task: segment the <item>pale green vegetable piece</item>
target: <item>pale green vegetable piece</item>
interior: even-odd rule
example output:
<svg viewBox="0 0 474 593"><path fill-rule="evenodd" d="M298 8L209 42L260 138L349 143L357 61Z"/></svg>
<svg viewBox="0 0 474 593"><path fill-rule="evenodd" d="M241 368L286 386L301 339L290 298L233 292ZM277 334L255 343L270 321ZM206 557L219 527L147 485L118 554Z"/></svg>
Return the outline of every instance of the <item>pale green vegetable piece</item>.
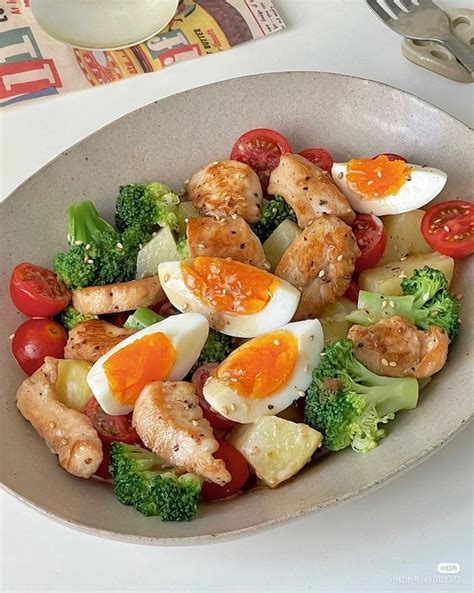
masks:
<svg viewBox="0 0 474 593"><path fill-rule="evenodd" d="M324 307L319 317L323 329L325 345L347 337L347 335L352 323L346 320L346 316L357 308L356 304L343 296L341 299L334 303L329 304Z"/></svg>
<svg viewBox="0 0 474 593"><path fill-rule="evenodd" d="M167 226L159 230L155 237L145 244L138 254L137 261L137 266L136 279L140 279L158 275L158 265L163 262L172 261L180 261L181 257L176 245L176 241L170 228Z"/></svg>
<svg viewBox="0 0 474 593"><path fill-rule="evenodd" d="M58 377L55 386L55 390L57 398L68 407L82 413L84 412L87 404L93 394L86 380L87 375L93 364L83 360L68 360L58 360Z"/></svg>
<svg viewBox="0 0 474 593"><path fill-rule="evenodd" d="M426 266L439 270L446 276L449 286L453 278L454 264L454 260L450 257L435 252L423 254L409 257L403 261L398 261L364 271L360 274L358 283L361 290L393 296L402 295L402 292L400 284L403 278L410 278L416 269L421 269Z"/></svg>
<svg viewBox="0 0 474 593"><path fill-rule="evenodd" d="M398 261L402 258L431 252L432 249L423 236L421 229L421 224L425 211L418 209L395 215L388 215L381 218L386 232L387 241L383 256L378 265L383 265L391 262Z"/></svg>
<svg viewBox="0 0 474 593"><path fill-rule="evenodd" d="M278 226L263 244L263 249L273 271L276 268L282 257L285 252L294 240L298 237L302 230L291 220L287 219Z"/></svg>
<svg viewBox="0 0 474 593"><path fill-rule="evenodd" d="M199 210L195 209L191 202L181 202L178 207L177 212L178 221L179 229L179 234L182 236L186 235L187 220L192 217L200 217Z"/></svg>
<svg viewBox="0 0 474 593"><path fill-rule="evenodd" d="M310 460L317 448L321 446L323 435L317 431L302 423L298 424L275 416L263 416L253 424L242 425L235 427L227 438L245 458L256 474L267 486L274 488L300 471Z"/></svg>

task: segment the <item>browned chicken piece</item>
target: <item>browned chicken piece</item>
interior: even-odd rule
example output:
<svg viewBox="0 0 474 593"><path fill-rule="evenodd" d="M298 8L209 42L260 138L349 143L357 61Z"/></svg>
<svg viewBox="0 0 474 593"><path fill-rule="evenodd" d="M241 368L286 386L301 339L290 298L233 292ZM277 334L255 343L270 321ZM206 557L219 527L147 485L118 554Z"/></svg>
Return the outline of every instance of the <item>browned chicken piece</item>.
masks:
<svg viewBox="0 0 474 593"><path fill-rule="evenodd" d="M429 331L423 331L418 329L409 321L399 316L395 316L381 321L371 326L352 325L347 336L353 341L355 356L362 364L375 373L383 376L396 377L414 377L418 379L429 377L443 368L447 359L449 340L447 334L437 326L432 325Z"/></svg>
<svg viewBox="0 0 474 593"><path fill-rule="evenodd" d="M127 311L141 307L148 307L164 299L165 295L158 276L154 276L140 280L134 280L129 282L90 287L78 289L73 292L72 301L74 308L82 314L99 315Z"/></svg>
<svg viewBox="0 0 474 593"><path fill-rule="evenodd" d="M186 191L195 208L202 212L218 218L234 215L241 216L246 222L251 223L257 222L261 216L262 198L262 190L258 176L247 164L231 160L222 160L213 163L195 173L187 184Z"/></svg>
<svg viewBox="0 0 474 593"><path fill-rule="evenodd" d="M232 478L226 468L224 461L213 457L219 446L209 423L203 416L194 387L191 383L181 382L153 382L145 387L136 401L133 413L133 424L145 446L173 465L195 473L210 481L220 485L228 483Z"/></svg>
<svg viewBox="0 0 474 593"><path fill-rule="evenodd" d="M348 289L354 269L356 259L360 252L351 229L340 219L332 215L323 214L314 219L292 243L283 255L274 273L299 289L302 295L293 320L300 320L318 317L325 305L337 301Z"/></svg>
<svg viewBox="0 0 474 593"><path fill-rule="evenodd" d="M348 224L352 224L355 218L355 214L345 196L333 182L330 175L308 160L296 154L284 154L280 159L279 166L272 171L268 191L270 195L281 195L295 211L299 226L304 229L312 219L323 213L335 215Z"/></svg>
<svg viewBox="0 0 474 593"><path fill-rule="evenodd" d="M121 328L102 320L90 320L84 322L78 323L74 328L70 330L68 340L64 352L64 358L84 360L94 363L116 345L130 335L136 330Z"/></svg>
<svg viewBox="0 0 474 593"><path fill-rule="evenodd" d="M67 407L56 398L55 389L58 373L58 360L51 357L46 357L43 366L30 377L23 381L17 393L16 400L17 406L24 418L28 420L43 439L53 453L57 454L60 465L71 474L78 477L89 478L95 473L102 461L103 457L102 445L99 437L90 420L86 415Z"/></svg>
<svg viewBox="0 0 474 593"><path fill-rule="evenodd" d="M218 220L208 217L197 217L189 219L187 226L187 236L189 248L192 257L204 256L228 258L264 269L270 268L261 243L248 224L240 217L234 218L228 217Z"/></svg>

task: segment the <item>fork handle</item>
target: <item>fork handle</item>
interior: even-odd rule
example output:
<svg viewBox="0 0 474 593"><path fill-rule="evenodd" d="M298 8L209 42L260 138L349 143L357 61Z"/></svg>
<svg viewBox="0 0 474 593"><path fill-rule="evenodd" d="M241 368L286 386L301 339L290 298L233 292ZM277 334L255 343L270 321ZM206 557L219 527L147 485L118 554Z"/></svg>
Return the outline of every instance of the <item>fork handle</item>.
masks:
<svg viewBox="0 0 474 593"><path fill-rule="evenodd" d="M452 52L461 64L465 66L472 75L474 71L474 50L469 48L465 43L461 41L453 35L448 35L439 40L439 41L444 44L446 48Z"/></svg>

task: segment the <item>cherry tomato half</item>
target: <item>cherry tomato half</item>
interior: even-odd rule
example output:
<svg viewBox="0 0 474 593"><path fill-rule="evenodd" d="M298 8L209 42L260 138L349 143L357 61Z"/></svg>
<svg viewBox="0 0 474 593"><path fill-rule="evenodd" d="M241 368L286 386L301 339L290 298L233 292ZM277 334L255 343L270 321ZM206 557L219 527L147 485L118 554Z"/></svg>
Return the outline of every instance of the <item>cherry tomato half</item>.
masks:
<svg viewBox="0 0 474 593"><path fill-rule="evenodd" d="M331 154L326 150L322 148L309 148L299 153L300 155L327 172L331 172L334 161Z"/></svg>
<svg viewBox="0 0 474 593"><path fill-rule="evenodd" d="M228 484L222 486L209 482L204 482L202 491L205 499L210 500L216 500L225 498L231 496L239 491L247 481L249 477L249 471L247 463L245 459L237 449L227 441L221 440L219 443L219 449L213 455L215 458L224 460L227 469L231 475L232 479Z"/></svg>
<svg viewBox="0 0 474 593"><path fill-rule="evenodd" d="M424 238L436 252L456 258L466 257L474 253L474 203L462 200L452 200L433 205L428 209L423 217L421 227Z"/></svg>
<svg viewBox="0 0 474 593"><path fill-rule="evenodd" d="M348 298L351 301L357 304L358 302L359 288L357 282L353 279L350 284L348 289L344 295L344 297Z"/></svg>
<svg viewBox="0 0 474 593"><path fill-rule="evenodd" d="M204 418L206 418L214 429L228 430L237 424L214 411L205 399L203 395L203 387L205 382L212 372L218 365L217 363L209 363L197 368L192 377L192 382L195 386L197 395L199 399L199 404L202 409Z"/></svg>
<svg viewBox="0 0 474 593"><path fill-rule="evenodd" d="M71 299L71 294L63 283L59 282L55 274L51 271L45 268L29 263L24 262L15 267L10 278L10 292L11 298L16 308L27 316L47 317L54 316L66 307Z"/></svg>
<svg viewBox="0 0 474 593"><path fill-rule="evenodd" d="M139 443L140 439L136 431L132 426L132 421L131 414L127 415L115 416L107 414L101 407L98 401L93 396L86 405L85 413L91 420L94 427L97 431L102 441L111 443L115 441L131 444Z"/></svg>
<svg viewBox="0 0 474 593"><path fill-rule="evenodd" d="M67 333L63 326L59 323L48 319L30 319L19 326L16 331L12 340L12 352L18 364L26 374L30 375L43 365L45 356L51 356L60 359L64 357L64 350L67 340Z"/></svg>
<svg viewBox="0 0 474 593"><path fill-rule="evenodd" d="M394 153L381 153L371 158L375 159L380 156L385 156L391 161L400 160L406 162L404 163L408 163L408 160L404 157Z"/></svg>
<svg viewBox="0 0 474 593"><path fill-rule="evenodd" d="M361 251L361 255L357 259L355 263L355 270L358 272L375 267L378 262L381 258L385 249L387 239L385 230L382 221L377 217L371 214L358 214L352 226L352 229L358 246Z"/></svg>
<svg viewBox="0 0 474 593"><path fill-rule="evenodd" d="M248 164L257 174L259 178L264 192L267 190L271 171L277 167L279 163L281 154L291 153L292 149L286 138L274 130L261 128L249 131L242 135L235 143L232 148L230 158Z"/></svg>

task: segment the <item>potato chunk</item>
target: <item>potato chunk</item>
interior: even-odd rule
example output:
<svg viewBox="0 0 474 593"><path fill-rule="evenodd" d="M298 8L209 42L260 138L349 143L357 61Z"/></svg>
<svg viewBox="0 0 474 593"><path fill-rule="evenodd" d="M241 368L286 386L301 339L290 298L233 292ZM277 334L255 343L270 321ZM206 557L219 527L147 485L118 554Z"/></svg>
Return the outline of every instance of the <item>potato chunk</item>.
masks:
<svg viewBox="0 0 474 593"><path fill-rule="evenodd" d="M55 385L57 398L69 408L84 413L87 403L93 394L86 380L87 375L93 364L83 360L58 360L58 371L57 380Z"/></svg>
<svg viewBox="0 0 474 593"><path fill-rule="evenodd" d="M451 257L442 255L436 252L423 254L409 257L406 260L393 262L364 271L360 274L359 281L359 288L366 291L396 296L402 294L400 283L404 277L411 277L416 269L420 269L426 266L442 271L446 277L449 286L453 277L454 265L454 261Z"/></svg>
<svg viewBox="0 0 474 593"><path fill-rule="evenodd" d="M379 263L381 265L400 260L400 257L404 257L432 252L431 246L426 242L421 230L421 222L424 215L425 211L417 209L402 214L383 216L382 220L387 236L387 241L383 256Z"/></svg>
<svg viewBox="0 0 474 593"><path fill-rule="evenodd" d="M229 440L240 452L244 456L259 478L269 487L273 488L298 473L309 460L317 448L321 446L323 435L305 424L299 424L274 416L264 416L253 424L239 426L234 428L229 436Z"/></svg>

